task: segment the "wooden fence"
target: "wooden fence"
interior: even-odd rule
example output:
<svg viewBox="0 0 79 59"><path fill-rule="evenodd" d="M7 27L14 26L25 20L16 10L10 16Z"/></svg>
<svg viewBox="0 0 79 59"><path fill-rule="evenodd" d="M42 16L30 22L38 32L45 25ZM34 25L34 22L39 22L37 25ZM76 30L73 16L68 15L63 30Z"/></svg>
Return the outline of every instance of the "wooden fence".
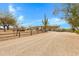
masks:
<svg viewBox="0 0 79 59"><path fill-rule="evenodd" d="M31 36L37 34L42 33L42 31L33 31L27 30L25 31L21 31L16 34L16 31L12 32L14 31L7 32L9 31L4 32L0 31L1 32L0 35L0 41L9 40L18 38L23 37Z"/></svg>

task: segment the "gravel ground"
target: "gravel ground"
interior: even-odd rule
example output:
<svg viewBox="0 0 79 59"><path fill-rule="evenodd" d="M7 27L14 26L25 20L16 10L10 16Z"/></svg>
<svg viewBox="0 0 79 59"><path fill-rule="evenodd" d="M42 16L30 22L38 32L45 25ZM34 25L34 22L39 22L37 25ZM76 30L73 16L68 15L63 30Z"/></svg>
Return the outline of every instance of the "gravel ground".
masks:
<svg viewBox="0 0 79 59"><path fill-rule="evenodd" d="M11 40L1 41L0 44L0 55L8 55L11 56L9 55L14 56L71 56L75 55L75 56L79 55L79 35L74 33L64 32L46 32L48 33L43 33L27 37L23 37Z"/></svg>

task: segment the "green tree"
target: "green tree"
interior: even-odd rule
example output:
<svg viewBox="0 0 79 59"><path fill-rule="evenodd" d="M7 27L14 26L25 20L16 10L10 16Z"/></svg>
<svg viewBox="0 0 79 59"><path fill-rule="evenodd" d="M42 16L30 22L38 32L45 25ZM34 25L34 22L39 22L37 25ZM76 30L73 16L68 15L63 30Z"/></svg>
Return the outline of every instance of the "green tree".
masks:
<svg viewBox="0 0 79 59"><path fill-rule="evenodd" d="M64 7L60 8L61 9L57 9L52 13L56 15L60 13L64 14L63 15L62 18L69 24L70 24L71 27L73 31L78 30L79 24L79 5L78 7L79 4L63 4Z"/></svg>
<svg viewBox="0 0 79 59"><path fill-rule="evenodd" d="M14 17L12 15L8 15L5 17L7 25L7 29L9 30L9 26L13 26L16 25L16 21Z"/></svg>
<svg viewBox="0 0 79 59"><path fill-rule="evenodd" d="M13 26L16 25L16 21L12 14L9 13L5 14L4 13L0 15L1 16L2 15L4 16L0 17L1 26L2 24L5 32L6 31L5 27L7 27L7 30L9 30L9 26Z"/></svg>

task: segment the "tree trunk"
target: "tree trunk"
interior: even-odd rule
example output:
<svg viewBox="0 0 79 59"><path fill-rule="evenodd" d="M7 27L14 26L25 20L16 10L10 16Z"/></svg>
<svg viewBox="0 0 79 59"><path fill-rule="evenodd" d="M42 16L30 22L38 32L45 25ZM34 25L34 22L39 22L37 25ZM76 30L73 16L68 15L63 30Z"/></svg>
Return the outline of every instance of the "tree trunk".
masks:
<svg viewBox="0 0 79 59"><path fill-rule="evenodd" d="M7 30L9 30L9 25L7 25Z"/></svg>
<svg viewBox="0 0 79 59"><path fill-rule="evenodd" d="M4 32L6 32L6 28L5 27L7 26L3 25Z"/></svg>
<svg viewBox="0 0 79 59"><path fill-rule="evenodd" d="M79 30L78 26L77 28L76 26L76 30Z"/></svg>
<svg viewBox="0 0 79 59"><path fill-rule="evenodd" d="M73 25L72 27L72 31L74 32L75 31L75 27Z"/></svg>

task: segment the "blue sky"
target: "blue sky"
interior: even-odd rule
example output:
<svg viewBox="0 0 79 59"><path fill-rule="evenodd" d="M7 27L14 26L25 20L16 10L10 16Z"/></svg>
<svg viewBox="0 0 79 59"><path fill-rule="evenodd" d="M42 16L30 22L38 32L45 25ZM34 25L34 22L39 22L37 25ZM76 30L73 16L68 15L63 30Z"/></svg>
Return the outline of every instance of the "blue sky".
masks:
<svg viewBox="0 0 79 59"><path fill-rule="evenodd" d="M47 4L49 3L15 3L17 4L13 3L15 4L11 3L13 4L9 3L3 3L5 4L1 3L0 5L0 9L1 11L4 10L8 11L14 15L15 15L15 16L17 19L18 23L22 24L24 26L32 25L33 26L37 26L38 25L39 26L43 24L41 22L44 17L44 15L45 13L49 21L49 25L60 25L61 27L68 28L69 26L66 22L60 19L60 17L63 15L61 13L56 16L52 14L54 13L52 13L54 9L58 8L58 9L62 8L62 6L61 8L62 4L51 3Z"/></svg>

